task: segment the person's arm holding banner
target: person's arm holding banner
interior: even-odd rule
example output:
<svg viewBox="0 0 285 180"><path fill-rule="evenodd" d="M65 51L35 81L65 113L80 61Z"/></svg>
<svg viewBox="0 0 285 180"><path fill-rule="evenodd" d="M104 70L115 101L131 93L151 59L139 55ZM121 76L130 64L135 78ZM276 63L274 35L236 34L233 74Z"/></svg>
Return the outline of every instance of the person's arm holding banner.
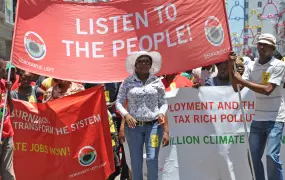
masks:
<svg viewBox="0 0 285 180"><path fill-rule="evenodd" d="M247 68L243 77L242 76L242 75L237 72L234 72L233 69L233 65L235 62L236 58L237 58L235 53L232 52L229 56L229 64L228 62L229 73L233 88L236 93L237 91L237 85L239 85L241 90L244 88L242 87L246 87L255 92L260 94L269 95L273 92L277 85L275 84L277 83L270 83L270 82L266 84L258 84L250 81L250 68ZM281 68L280 70L276 70L279 72L275 72L276 76L278 76L278 74L283 73L284 73ZM271 79L273 78L274 80L274 77L271 77Z"/></svg>
<svg viewBox="0 0 285 180"><path fill-rule="evenodd" d="M238 83L237 78L236 80L235 75L236 73L240 74L238 72L234 72L234 64L237 58L236 54L233 52L232 51L229 55L228 69L229 73L230 81L232 82L232 86L235 92L238 92L237 86L241 87L240 88L240 90L242 90L244 86L242 84Z"/></svg>
<svg viewBox="0 0 285 180"><path fill-rule="evenodd" d="M13 101L11 96L11 92L12 82L10 81L8 82L7 82L6 86L8 90L7 93L8 93L8 97L7 101L8 99L8 104L10 113L12 113L14 109L14 106Z"/></svg>
<svg viewBox="0 0 285 180"><path fill-rule="evenodd" d="M163 83L161 87L162 88L158 88L159 94L159 109L160 107L158 121L159 121L159 125L163 125L164 129L164 135L163 133L162 143L163 147L168 145L169 143L169 134L168 119L166 115L167 109L168 111L168 106L166 98L165 89Z"/></svg>
<svg viewBox="0 0 285 180"><path fill-rule="evenodd" d="M162 142L162 146L164 147L169 145L169 138L170 140L169 135L169 131L168 120L168 116L166 115L164 119L165 119L164 128L164 132Z"/></svg>

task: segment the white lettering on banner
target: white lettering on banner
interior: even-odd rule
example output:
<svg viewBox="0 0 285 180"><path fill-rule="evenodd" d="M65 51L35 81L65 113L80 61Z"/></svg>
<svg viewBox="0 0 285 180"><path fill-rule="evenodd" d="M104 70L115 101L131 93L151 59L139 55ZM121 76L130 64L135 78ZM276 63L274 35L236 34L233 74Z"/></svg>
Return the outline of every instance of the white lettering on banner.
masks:
<svg viewBox="0 0 285 180"><path fill-rule="evenodd" d="M228 49L223 49L218 51L212 52L205 54L204 53L204 58L207 59L217 56L228 53L229 51L230 53L230 48L226 48Z"/></svg>
<svg viewBox="0 0 285 180"><path fill-rule="evenodd" d="M39 131L45 133L54 134L54 128L52 126L44 125L37 123L20 122L12 122L13 124L14 129L25 130Z"/></svg>
<svg viewBox="0 0 285 180"><path fill-rule="evenodd" d="M105 56L103 54L99 55L96 53L99 51L103 51L101 50L103 49L96 46L103 45L103 42L92 42L92 54L93 56L91 57L96 58L102 58Z"/></svg>
<svg viewBox="0 0 285 180"><path fill-rule="evenodd" d="M79 129L83 128L89 125L93 125L92 124L101 122L101 118L100 114L96 114L98 115L94 115L89 117L82 120L80 120L75 123L70 125L71 129L71 131L75 131Z"/></svg>
<svg viewBox="0 0 285 180"><path fill-rule="evenodd" d="M99 169L105 166L106 166L107 162L105 162L99 165L94 166L83 170L79 172L77 172L73 174L69 175L69 178L73 178L80 175L84 174L88 172L93 171L97 169Z"/></svg>
<svg viewBox="0 0 285 180"><path fill-rule="evenodd" d="M99 34L107 34L108 30L108 26L104 24L100 23L102 22L106 22L105 23L108 21L104 18L98 18L96 22L97 25L99 25L97 26L103 28L104 29L103 31L99 29L98 29L95 31ZM93 21L93 19L90 19L90 26L94 24ZM90 31L94 29L94 27L90 27Z"/></svg>
<svg viewBox="0 0 285 180"><path fill-rule="evenodd" d="M88 58L89 58L89 43L87 42L85 42L85 46L81 48L79 43L77 40L76 45L76 57L80 57L80 52L82 52L80 51L85 52L85 57Z"/></svg>
<svg viewBox="0 0 285 180"><path fill-rule="evenodd" d="M165 32L161 32L155 33L152 35L144 35L138 39L139 49L143 50L144 51L150 51L151 49L158 50L159 50L159 44L163 44L163 43L167 45L167 47L171 47L176 46L181 44L190 43L192 40L192 35L190 30L190 26L191 25L188 24L177 27L173 33L176 35L176 41L172 40L173 41L172 43L170 37L170 33L167 29ZM114 40L113 43L113 56L115 57L117 56L119 51L123 50L126 51L124 46L127 46L127 52L129 52L130 47L128 47L129 45L127 42L126 44L124 40ZM135 51L131 51L132 54ZM135 38L131 38L132 40ZM128 40L129 39L125 40L128 41Z"/></svg>
<svg viewBox="0 0 285 180"><path fill-rule="evenodd" d="M157 32L150 34L145 34L140 37L132 37L125 39L114 39L112 43L113 50L112 57L117 57L120 52L125 52L129 55L132 54L138 50L148 51L153 50L159 50L159 45L167 45L168 48L191 42L192 40L192 36L190 24L183 24L170 30L168 29L162 32ZM113 30L113 33L126 32L135 31L135 30L149 27L148 13L154 13L150 9L149 12L145 10L142 12L137 12L108 17L95 19L89 18L83 19L75 18L76 31L77 35L87 36L88 35L105 35ZM66 39L61 41L65 46L67 57L74 56L78 58L84 57L85 58L92 58L96 59L103 58L106 56L101 52L104 52L103 47L104 42L81 42L77 40L68 40ZM175 4L169 3L164 6L158 6L153 9L158 15L160 25L166 21L175 21L178 14ZM204 56L210 58L209 54Z"/></svg>
<svg viewBox="0 0 285 180"><path fill-rule="evenodd" d="M19 62L21 63L29 66L32 67L42 70L52 72L56 71L55 70L54 68L46 66L41 66L43 65L36 64L32 62L25 60L21 58L19 58Z"/></svg>
<svg viewBox="0 0 285 180"><path fill-rule="evenodd" d="M70 45L75 43L73 42L75 41L62 40L62 43L66 44L66 56L70 56L71 55L70 50L71 52L70 48Z"/></svg>
<svg viewBox="0 0 285 180"><path fill-rule="evenodd" d="M161 148L159 158L159 180L187 180L191 179L198 180L211 180L215 179L226 180L241 180L252 179L247 158L246 142L240 107L238 101L238 94L233 91L231 87L203 87L198 90L190 88L179 89L176 94L172 92L167 94L169 107L168 115L170 135L170 147ZM250 122L254 119L255 96L253 92L245 88L241 92L243 101L241 105L245 110L246 119L249 131ZM285 163L285 133L282 139L281 158ZM130 163L130 161L127 144L124 144L126 155L127 163ZM147 169L144 163L143 171L145 180L147 179ZM146 161L146 153L143 160Z"/></svg>

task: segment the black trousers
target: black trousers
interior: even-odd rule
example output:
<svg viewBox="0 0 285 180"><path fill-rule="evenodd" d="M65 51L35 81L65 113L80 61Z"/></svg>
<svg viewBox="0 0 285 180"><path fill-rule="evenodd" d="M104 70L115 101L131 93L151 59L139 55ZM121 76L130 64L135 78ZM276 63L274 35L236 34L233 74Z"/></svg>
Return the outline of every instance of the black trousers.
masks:
<svg viewBox="0 0 285 180"><path fill-rule="evenodd" d="M121 180L129 179L129 171L126 161L124 149L122 144L120 142L119 145L122 150L121 168ZM112 118L114 119L114 123L116 123L117 131L119 132L122 120L121 118Z"/></svg>

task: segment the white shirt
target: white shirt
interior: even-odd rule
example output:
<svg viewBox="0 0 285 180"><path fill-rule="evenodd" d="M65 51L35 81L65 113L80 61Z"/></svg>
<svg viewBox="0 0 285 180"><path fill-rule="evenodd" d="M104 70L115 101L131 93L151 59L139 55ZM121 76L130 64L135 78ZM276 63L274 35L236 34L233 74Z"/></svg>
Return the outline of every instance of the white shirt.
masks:
<svg viewBox="0 0 285 180"><path fill-rule="evenodd" d="M136 75L132 75L125 80L120 87L119 92L117 97L116 106L117 110L124 116L129 113L133 117L138 121L152 121L158 118L158 116L160 113L165 115L168 109L168 105L166 100L165 89L163 84L159 78L155 76L150 75L144 85L141 79L140 81ZM124 106L126 101L128 101L128 106L126 110Z"/></svg>
<svg viewBox="0 0 285 180"><path fill-rule="evenodd" d="M198 83L200 80L201 86L205 85L205 81L209 78L212 78L217 76L218 70L216 66L214 64L214 68L213 68L209 71L206 70L202 70L202 67L194 69L193 69L192 73L193 72L195 78L194 79L194 83Z"/></svg>
<svg viewBox="0 0 285 180"><path fill-rule="evenodd" d="M285 122L285 106L284 97L282 92L284 81L285 63L273 57L268 63L261 65L258 59L255 61L253 65L248 67L243 77L244 79L255 83L262 84L272 83L277 85L273 92L269 96L257 93L255 93L256 97L255 106L255 115L254 120L259 121L278 121Z"/></svg>
<svg viewBox="0 0 285 180"><path fill-rule="evenodd" d="M248 57L245 56L244 58L243 56L244 62L243 62L245 69L244 71L246 72L248 67L253 66L254 65L254 61L253 61Z"/></svg>

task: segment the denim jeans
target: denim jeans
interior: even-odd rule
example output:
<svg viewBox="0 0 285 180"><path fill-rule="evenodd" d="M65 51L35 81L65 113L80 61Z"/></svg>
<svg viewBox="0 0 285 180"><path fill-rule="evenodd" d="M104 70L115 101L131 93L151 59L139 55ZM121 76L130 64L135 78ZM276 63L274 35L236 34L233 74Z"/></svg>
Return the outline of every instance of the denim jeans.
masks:
<svg viewBox="0 0 285 180"><path fill-rule="evenodd" d="M256 177L256 180L265 180L264 168L261 160L265 149L267 143L266 157L267 167L267 172L268 180L283 180L282 165L280 158L280 153L282 136L284 124L283 122L267 121L252 121L251 128L249 138L249 142L252 156L254 169Z"/></svg>
<svg viewBox="0 0 285 180"><path fill-rule="evenodd" d="M148 180L158 180L158 156L162 139L163 133L163 127L158 125L158 122L151 124L146 124L142 126L137 126L133 129L125 126L125 134L126 138L129 148L131 162L132 180L143 180L143 149L145 144L146 149L147 177ZM155 140L156 142L152 141Z"/></svg>

